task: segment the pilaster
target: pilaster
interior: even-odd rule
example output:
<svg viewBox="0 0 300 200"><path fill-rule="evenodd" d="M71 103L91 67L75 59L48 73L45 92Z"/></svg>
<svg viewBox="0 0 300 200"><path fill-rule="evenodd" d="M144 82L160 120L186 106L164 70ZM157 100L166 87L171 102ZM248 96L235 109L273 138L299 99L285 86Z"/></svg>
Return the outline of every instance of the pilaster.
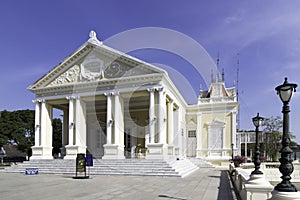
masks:
<svg viewBox="0 0 300 200"><path fill-rule="evenodd" d="M202 115L199 111L197 114L197 126L196 135L197 133L196 137L197 141L196 153L196 157L198 158L202 157L201 153L202 147L202 129L201 125L202 121Z"/></svg>

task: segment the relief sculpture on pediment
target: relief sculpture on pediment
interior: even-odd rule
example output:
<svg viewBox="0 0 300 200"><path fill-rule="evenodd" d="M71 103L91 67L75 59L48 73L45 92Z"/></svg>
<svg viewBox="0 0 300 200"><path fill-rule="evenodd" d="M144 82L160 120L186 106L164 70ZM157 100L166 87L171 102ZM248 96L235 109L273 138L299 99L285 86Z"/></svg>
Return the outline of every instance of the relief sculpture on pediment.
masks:
<svg viewBox="0 0 300 200"><path fill-rule="evenodd" d="M97 57L93 54L90 54L86 59L80 66L80 80L85 80L89 81L100 80L104 78L104 61Z"/></svg>
<svg viewBox="0 0 300 200"><path fill-rule="evenodd" d="M51 86L60 85L65 84L77 82L78 80L80 69L78 65L74 65L74 66L62 74L58 77L52 82L48 85Z"/></svg>
<svg viewBox="0 0 300 200"><path fill-rule="evenodd" d="M121 77L125 75L125 73L129 71L128 67L125 66L120 64L120 63L115 61L115 62L110 63L106 68L104 72L105 76L105 77L110 78L117 78Z"/></svg>

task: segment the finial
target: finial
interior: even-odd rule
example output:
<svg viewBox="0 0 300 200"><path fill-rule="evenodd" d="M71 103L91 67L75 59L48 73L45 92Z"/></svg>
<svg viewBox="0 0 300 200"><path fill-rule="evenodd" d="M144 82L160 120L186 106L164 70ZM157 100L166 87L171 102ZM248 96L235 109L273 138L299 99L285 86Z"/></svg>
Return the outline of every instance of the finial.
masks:
<svg viewBox="0 0 300 200"><path fill-rule="evenodd" d="M89 34L89 38L90 37L88 41L94 44L95 44L99 45L103 43L97 39L97 35L95 31L93 30L91 30Z"/></svg>
<svg viewBox="0 0 300 200"><path fill-rule="evenodd" d="M96 34L97 33L93 30L91 30L89 34L89 37L92 39L97 39Z"/></svg>

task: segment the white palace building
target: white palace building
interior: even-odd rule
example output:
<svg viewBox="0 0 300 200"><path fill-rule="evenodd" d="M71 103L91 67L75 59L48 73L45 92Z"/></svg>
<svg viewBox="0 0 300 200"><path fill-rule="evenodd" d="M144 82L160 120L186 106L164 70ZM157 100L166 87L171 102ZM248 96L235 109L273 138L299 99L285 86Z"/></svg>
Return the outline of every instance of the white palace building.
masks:
<svg viewBox="0 0 300 200"><path fill-rule="evenodd" d="M91 153L95 158L104 159L121 159L132 158L137 151L141 158L150 159L168 159L184 157L195 157L212 161L217 160L230 160L232 153L232 149L236 152L236 120L239 104L236 97L235 88L225 88L224 78L213 80L208 91L200 91L197 104L189 105L175 86L165 70L108 47L97 39L95 32L91 31L89 40L62 62L28 88L35 94L35 143L33 147L31 160L36 159L53 159L52 150L53 139L52 128L53 108L63 111L63 126L61 155L66 159L74 159L78 153Z"/></svg>

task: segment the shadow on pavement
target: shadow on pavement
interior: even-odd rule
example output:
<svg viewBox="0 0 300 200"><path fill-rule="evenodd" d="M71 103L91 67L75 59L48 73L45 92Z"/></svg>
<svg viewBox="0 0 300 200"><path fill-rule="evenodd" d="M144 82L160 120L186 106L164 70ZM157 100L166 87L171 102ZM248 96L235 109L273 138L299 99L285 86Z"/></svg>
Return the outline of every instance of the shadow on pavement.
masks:
<svg viewBox="0 0 300 200"><path fill-rule="evenodd" d="M170 199L181 200L188 200L186 199L180 198L168 196L169 195L158 195L158 197L166 198Z"/></svg>
<svg viewBox="0 0 300 200"><path fill-rule="evenodd" d="M218 200L232 200L236 199L235 195L234 194L234 190L231 186L230 181L227 170L222 170L221 172L220 181L218 197Z"/></svg>

